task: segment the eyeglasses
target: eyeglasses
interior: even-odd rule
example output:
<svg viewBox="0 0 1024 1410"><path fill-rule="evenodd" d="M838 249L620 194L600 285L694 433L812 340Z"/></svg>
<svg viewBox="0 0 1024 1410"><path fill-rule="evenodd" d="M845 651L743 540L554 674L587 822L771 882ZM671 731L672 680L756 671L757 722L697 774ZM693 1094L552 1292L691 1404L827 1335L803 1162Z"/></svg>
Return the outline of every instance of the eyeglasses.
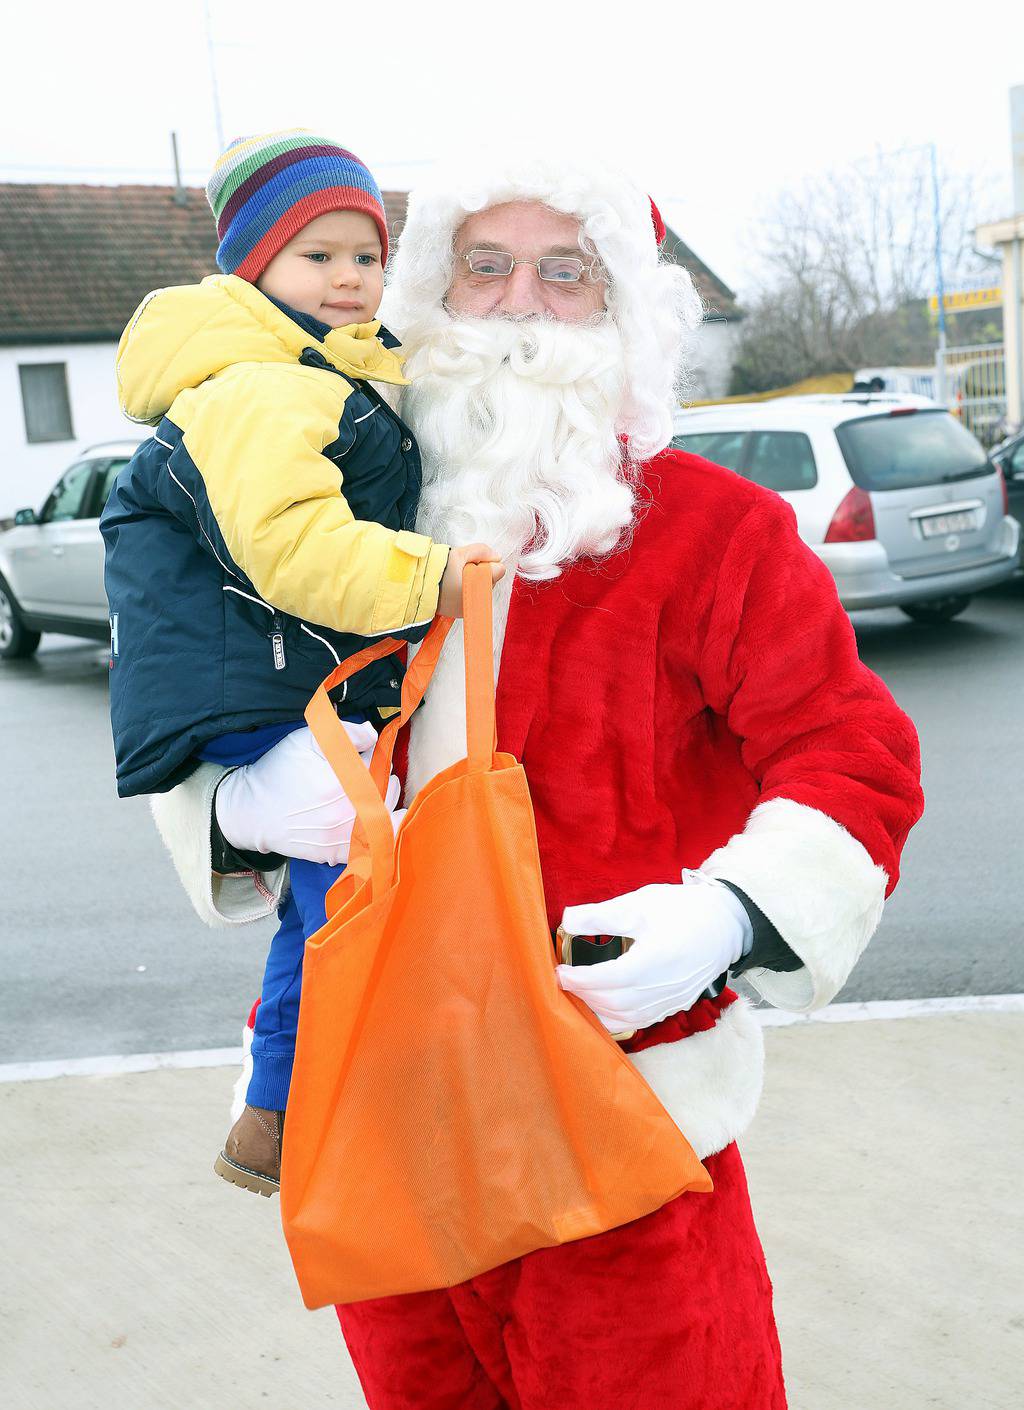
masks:
<svg viewBox="0 0 1024 1410"><path fill-rule="evenodd" d="M558 256L542 257L536 261L516 260L510 252L474 249L461 256L473 275L492 278L505 278L511 274L516 265L530 265L536 268L540 279L546 282L577 283L583 279L584 273L593 274L593 264L589 265L581 258Z"/></svg>

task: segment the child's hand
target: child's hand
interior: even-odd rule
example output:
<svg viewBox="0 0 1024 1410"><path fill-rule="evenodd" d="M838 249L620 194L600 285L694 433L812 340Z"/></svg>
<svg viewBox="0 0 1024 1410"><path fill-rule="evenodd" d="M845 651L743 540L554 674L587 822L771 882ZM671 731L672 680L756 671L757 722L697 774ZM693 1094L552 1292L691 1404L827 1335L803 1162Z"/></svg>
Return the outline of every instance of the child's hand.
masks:
<svg viewBox="0 0 1024 1410"><path fill-rule="evenodd" d="M462 616L462 592L463 572L467 563L490 563L492 587L505 575L505 569L498 554L487 545L480 543L451 548L447 565L441 581L437 611L439 615L455 619Z"/></svg>

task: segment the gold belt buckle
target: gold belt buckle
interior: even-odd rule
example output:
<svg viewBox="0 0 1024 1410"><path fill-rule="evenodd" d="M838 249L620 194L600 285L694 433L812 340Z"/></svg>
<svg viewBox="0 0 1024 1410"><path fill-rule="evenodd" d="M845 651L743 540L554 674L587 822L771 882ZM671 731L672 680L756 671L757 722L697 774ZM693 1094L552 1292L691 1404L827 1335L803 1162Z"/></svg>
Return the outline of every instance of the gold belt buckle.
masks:
<svg viewBox="0 0 1024 1410"><path fill-rule="evenodd" d="M573 941L579 939L587 940L587 937L574 935L565 930L560 924L555 933L556 949L562 963L572 966L582 963L599 963L603 960L592 958L584 962L573 954ZM626 936L610 937L621 942L618 952L611 958L617 958L626 953L634 942L634 937ZM624 1042L635 1036L636 1028L609 1035L617 1042Z"/></svg>

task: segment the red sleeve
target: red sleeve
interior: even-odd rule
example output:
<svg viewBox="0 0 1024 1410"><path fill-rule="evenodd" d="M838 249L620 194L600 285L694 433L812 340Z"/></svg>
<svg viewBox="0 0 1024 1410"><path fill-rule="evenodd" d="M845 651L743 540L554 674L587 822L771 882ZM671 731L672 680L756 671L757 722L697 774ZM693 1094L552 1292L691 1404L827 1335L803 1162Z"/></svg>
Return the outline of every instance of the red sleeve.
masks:
<svg viewBox="0 0 1024 1410"><path fill-rule="evenodd" d="M769 496L757 502L736 526L722 558L700 650L699 671L706 700L741 742L742 759L761 787L760 803L783 797L829 815L858 840L888 876L887 896L897 884L902 846L923 809L918 738L913 724L878 677L860 661L854 632L828 569L799 538L792 508L779 497Z"/></svg>

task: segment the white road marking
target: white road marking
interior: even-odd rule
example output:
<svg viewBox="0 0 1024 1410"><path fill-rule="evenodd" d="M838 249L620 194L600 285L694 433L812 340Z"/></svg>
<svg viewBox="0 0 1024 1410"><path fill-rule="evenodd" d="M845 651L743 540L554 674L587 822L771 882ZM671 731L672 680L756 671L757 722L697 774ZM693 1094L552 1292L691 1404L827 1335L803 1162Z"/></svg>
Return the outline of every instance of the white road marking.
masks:
<svg viewBox="0 0 1024 1410"><path fill-rule="evenodd" d="M810 1014L797 1014L771 1008L757 1009L754 1014L764 1027L786 1026L809 1023L834 1023L938 1016L961 1012L1024 1012L1024 993L982 996L964 996L911 1000L888 1000L833 1004Z"/></svg>
<svg viewBox="0 0 1024 1410"><path fill-rule="evenodd" d="M231 1066L241 1064L242 1048L228 1048L61 1059L0 1065L0 1083L40 1080L73 1076L111 1076L165 1069L181 1069Z"/></svg>
<svg viewBox="0 0 1024 1410"><path fill-rule="evenodd" d="M1024 1013L1024 994L985 995L913 1000L889 1000L834 1004L812 1014L795 1014L769 1008L754 1010L754 1015L765 1028L811 1023L832 1023L929 1017L960 1013ZM112 1076L166 1069L193 1069L241 1065L242 1047L225 1048L49 1060L0 1065L0 1084L78 1076Z"/></svg>

